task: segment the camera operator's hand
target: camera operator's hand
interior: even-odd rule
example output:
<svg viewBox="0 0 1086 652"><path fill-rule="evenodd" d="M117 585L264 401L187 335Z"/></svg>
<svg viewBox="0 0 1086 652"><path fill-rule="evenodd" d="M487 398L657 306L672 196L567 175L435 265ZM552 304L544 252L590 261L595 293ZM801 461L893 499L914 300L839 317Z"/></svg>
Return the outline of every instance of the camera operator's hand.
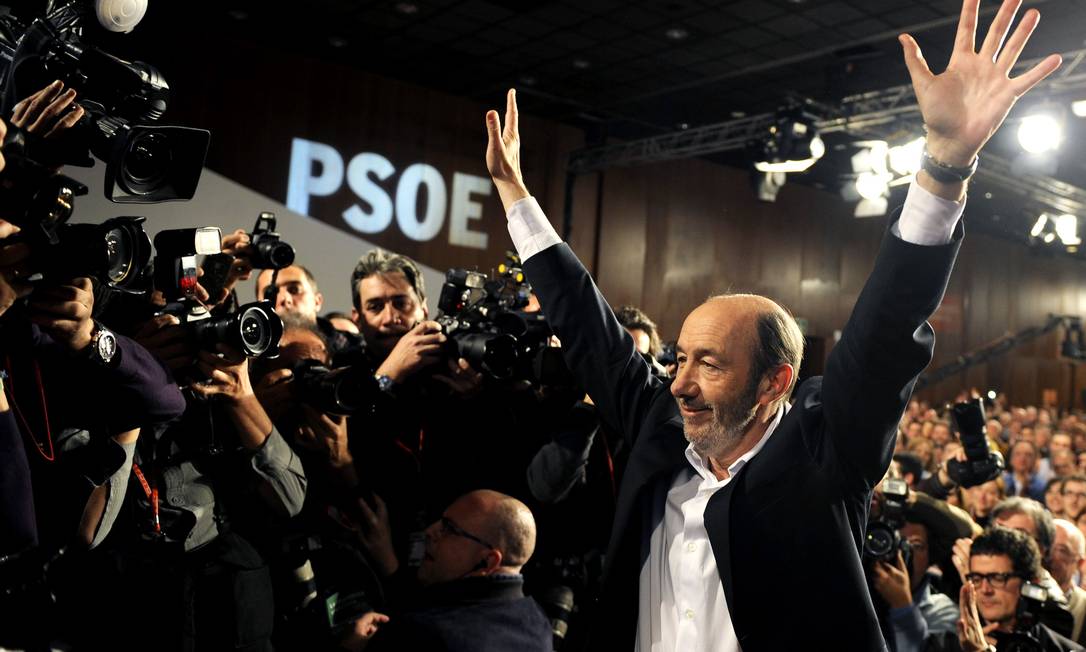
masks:
<svg viewBox="0 0 1086 652"><path fill-rule="evenodd" d="M891 608L905 607L912 604L911 585L909 574L902 555L899 549L894 565L881 560L873 563L873 585L879 593Z"/></svg>
<svg viewBox="0 0 1086 652"><path fill-rule="evenodd" d="M971 552L972 539L966 538L960 538L955 541L952 551L952 561L959 574L962 582L968 584L966 580L966 576L969 572L969 560Z"/></svg>
<svg viewBox="0 0 1086 652"><path fill-rule="evenodd" d="M441 331L441 325L434 321L422 321L402 336L375 374L388 376L394 383L400 384L420 370L441 360L442 344L448 339Z"/></svg>
<svg viewBox="0 0 1086 652"><path fill-rule="evenodd" d="M357 532L359 541L376 565L380 573L385 577L392 576L400 566L394 550L390 522L386 504L378 495L373 494L373 508L371 508L366 499L362 497L356 499L361 519Z"/></svg>
<svg viewBox="0 0 1086 652"><path fill-rule="evenodd" d="M304 404L301 407L302 420L296 438L297 443L305 449L324 454L331 466L338 468L353 465L353 459L349 451L347 420L346 416L326 414Z"/></svg>
<svg viewBox="0 0 1086 652"><path fill-rule="evenodd" d="M340 648L352 652L360 652L366 648L370 639L376 634L380 625L389 622L389 616L373 611L366 613L354 623L353 628L344 635L339 642Z"/></svg>
<svg viewBox="0 0 1086 652"><path fill-rule="evenodd" d="M7 238L19 232L20 228L0 218L0 315L4 314L14 303L18 299L28 296L32 289L32 285L22 280L31 275L25 268L26 262L30 255L30 248L24 243L6 244Z"/></svg>
<svg viewBox="0 0 1086 652"><path fill-rule="evenodd" d="M497 111L488 111L486 115L486 123L488 135L488 143L486 155L487 166L507 213L516 201L530 196L523 180L520 162L519 118L515 90L511 88L507 93L507 104L504 131L502 128Z"/></svg>
<svg viewBox="0 0 1086 652"><path fill-rule="evenodd" d="M226 254L234 257L221 290L216 297L208 295L207 302L214 306L220 304L228 298L231 292L239 281L249 279L253 270L250 257L251 253L250 240L250 235L239 228L232 233L223 236L220 249L222 254Z"/></svg>
<svg viewBox="0 0 1086 652"><path fill-rule="evenodd" d="M220 396L234 403L248 397L256 397L249 378L247 359L242 353L220 344L218 354L202 350L198 352L196 366L210 381L206 383L193 383L191 387L196 394L206 397Z"/></svg>
<svg viewBox="0 0 1086 652"><path fill-rule="evenodd" d="M73 351L82 351L90 345L94 324L92 314L94 302L93 287L90 278L71 279L68 284L39 288L34 293L29 302L31 321L43 329L58 342L66 346Z"/></svg>
<svg viewBox="0 0 1086 652"><path fill-rule="evenodd" d="M257 399L249 378L247 358L242 353L220 343L218 354L200 350L196 367L210 379L208 383L193 383L190 387L195 394L206 398L221 397L227 407L227 411L236 428L240 444L251 451L261 448L274 429L270 418Z"/></svg>
<svg viewBox="0 0 1086 652"><path fill-rule="evenodd" d="M433 378L449 386L452 392L462 397L467 398L477 395L483 388L483 375L475 371L465 359L461 358L457 361L449 360L448 365L450 370L450 374L434 374Z"/></svg>
<svg viewBox="0 0 1086 652"><path fill-rule="evenodd" d="M23 129L29 133L42 135L46 138L51 138L74 126L84 116L84 109L79 105L74 103L77 91L70 89L64 90L63 84L58 80L17 103L14 108L11 120L12 124Z"/></svg>
<svg viewBox="0 0 1086 652"><path fill-rule="evenodd" d="M270 371L257 380L254 386L254 391L259 401L269 415L275 422L295 406L293 381L294 373L292 369L285 368Z"/></svg>
<svg viewBox="0 0 1086 652"><path fill-rule="evenodd" d="M957 628L959 640L963 652L983 652L990 649L996 643L995 639L987 636L999 627L999 622L983 625L976 604L975 589L970 582L965 582L960 591L960 606L961 616L957 623Z"/></svg>
<svg viewBox="0 0 1086 652"><path fill-rule="evenodd" d="M156 316L142 325L133 337L137 342L162 361L169 368L174 371L192 366L196 359L196 351L184 329L180 327L178 317L164 314Z"/></svg>

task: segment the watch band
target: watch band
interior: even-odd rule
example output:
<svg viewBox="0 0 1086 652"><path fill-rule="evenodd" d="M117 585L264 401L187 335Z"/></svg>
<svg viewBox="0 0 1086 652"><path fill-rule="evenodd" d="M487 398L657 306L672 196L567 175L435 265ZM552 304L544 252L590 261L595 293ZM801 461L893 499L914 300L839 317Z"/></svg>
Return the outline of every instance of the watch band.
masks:
<svg viewBox="0 0 1086 652"><path fill-rule="evenodd" d="M85 351L87 358L99 364L109 367L117 360L117 341L116 336L99 322L95 321L91 336L91 340Z"/></svg>
<svg viewBox="0 0 1086 652"><path fill-rule="evenodd" d="M922 168L937 182L949 184L963 182L970 178L977 170L979 163L979 156L974 157L972 163L966 167L956 167L942 162L934 158L925 147L922 154Z"/></svg>
<svg viewBox="0 0 1086 652"><path fill-rule="evenodd" d="M374 376L378 389L382 392L390 396L394 396L395 382L388 376L375 374Z"/></svg>

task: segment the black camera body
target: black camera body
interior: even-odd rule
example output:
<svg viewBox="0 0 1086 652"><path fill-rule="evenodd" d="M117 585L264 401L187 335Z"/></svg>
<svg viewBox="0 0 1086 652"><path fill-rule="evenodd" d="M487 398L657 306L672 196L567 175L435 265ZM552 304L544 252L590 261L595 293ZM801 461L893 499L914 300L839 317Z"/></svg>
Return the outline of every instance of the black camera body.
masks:
<svg viewBox="0 0 1086 652"><path fill-rule="evenodd" d="M167 109L169 88L161 73L146 63L125 61L84 42L81 3L72 1L53 9L46 17L36 19L26 26L10 13L0 17L0 114L9 117L16 103L57 79L77 91L86 116L74 127L52 141L34 140L31 157L50 167L66 164L92 166L91 153L106 162L105 196L113 202L142 203L190 199L195 194L210 138L209 131L185 127L139 124L135 121L157 121Z"/></svg>
<svg viewBox="0 0 1086 652"><path fill-rule="evenodd" d="M447 356L453 359L464 358L476 369L492 378L502 380L527 380L537 384L560 385L569 384L571 374L565 366L557 349L548 352L552 332L542 313L522 310L530 303L531 287L526 281L515 254L509 253L506 262L499 266L497 277L492 279L483 273L461 269L449 269L439 297L440 315L436 318L447 337Z"/></svg>
<svg viewBox="0 0 1086 652"><path fill-rule="evenodd" d="M31 266L45 281L62 281L77 277L88 277L114 290L137 294L145 292L151 284L146 273L151 254L151 244L142 224L146 218L135 216L115 217L101 224L73 224L69 222L74 210L75 198L87 194L86 185L62 175L26 156L27 133L11 125L4 139L3 152L6 163L3 176L7 183L0 190L0 201L5 207L5 217L21 228L21 233L12 238L26 243L31 249Z"/></svg>
<svg viewBox="0 0 1086 652"><path fill-rule="evenodd" d="M278 270L291 266L295 259L295 250L290 244L283 242L279 233L275 232L277 222L274 213L266 212L261 212L250 235L250 245L252 252L249 258L253 268Z"/></svg>
<svg viewBox="0 0 1086 652"><path fill-rule="evenodd" d="M331 368L315 360L303 360L294 367L293 381L302 401L320 412L343 415L351 415L366 406L365 398L368 390L376 383L371 373L360 367L354 366Z"/></svg>
<svg viewBox="0 0 1086 652"><path fill-rule="evenodd" d="M863 545L863 556L866 561L880 561L895 564L899 550L905 559L907 569L911 562L911 550L909 544L900 534L900 530L906 523L905 517L909 489L905 480L888 478L882 481L882 498L880 516L868 524Z"/></svg>
<svg viewBox="0 0 1086 652"><path fill-rule="evenodd" d="M959 432L959 436L967 457L967 461L951 460L947 462L947 474L960 486L966 488L980 485L997 477L1004 470L1004 459L1000 453L989 449L985 432L985 416L982 399L978 398L971 401L958 403L952 407L951 414Z"/></svg>
<svg viewBox="0 0 1086 652"><path fill-rule="evenodd" d="M1022 587L1016 611L1015 630L1009 633L995 632L998 642L998 649L1002 651L1017 652L1041 652L1045 649L1041 642L1033 633L1038 625L1043 621L1043 614L1051 608L1048 592L1044 587L1030 582L1024 582Z"/></svg>

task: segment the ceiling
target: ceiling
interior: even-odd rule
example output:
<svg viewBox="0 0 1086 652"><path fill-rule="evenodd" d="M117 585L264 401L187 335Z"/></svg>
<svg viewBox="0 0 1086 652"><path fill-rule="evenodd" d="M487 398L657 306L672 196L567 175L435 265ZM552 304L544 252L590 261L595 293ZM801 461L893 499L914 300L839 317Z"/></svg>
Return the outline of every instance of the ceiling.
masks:
<svg viewBox="0 0 1086 652"><path fill-rule="evenodd" d="M790 99L813 99L834 108L845 96L909 83L895 35L906 30L917 38L934 70L946 65L961 0L553 0L309 0L292 6L263 0L220 0L216 2L151 1L146 21L135 31L151 42L160 31L192 30L206 40L216 34L252 39L286 51L348 65L498 106L505 88L517 86L522 110L583 128L591 142L652 136L774 110ZM1027 0L1025 6L1039 8L1043 20L1022 57L1026 59L1086 48L1086 0ZM1048 157L1045 173L1086 189L1086 120L1069 118L1069 135L1058 157ZM1011 130L1007 129L989 148L1012 160L1020 156ZM995 0L983 0L981 24L985 27L1000 4ZM1026 101L1070 99L1034 92ZM811 177L824 184L824 174Z"/></svg>

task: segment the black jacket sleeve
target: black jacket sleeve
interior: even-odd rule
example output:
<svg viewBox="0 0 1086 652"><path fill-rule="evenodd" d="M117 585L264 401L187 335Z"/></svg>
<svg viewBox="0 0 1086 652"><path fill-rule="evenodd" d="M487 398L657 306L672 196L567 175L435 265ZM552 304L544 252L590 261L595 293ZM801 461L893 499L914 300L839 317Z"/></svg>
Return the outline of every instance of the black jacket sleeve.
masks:
<svg viewBox="0 0 1086 652"><path fill-rule="evenodd" d="M647 362L636 350L632 338L618 322L610 307L581 263L566 244L562 243L548 248L525 261L524 269L538 297L548 322L560 340L565 361L594 402L601 420L623 434L632 444L641 422L662 382L652 374Z"/></svg>

